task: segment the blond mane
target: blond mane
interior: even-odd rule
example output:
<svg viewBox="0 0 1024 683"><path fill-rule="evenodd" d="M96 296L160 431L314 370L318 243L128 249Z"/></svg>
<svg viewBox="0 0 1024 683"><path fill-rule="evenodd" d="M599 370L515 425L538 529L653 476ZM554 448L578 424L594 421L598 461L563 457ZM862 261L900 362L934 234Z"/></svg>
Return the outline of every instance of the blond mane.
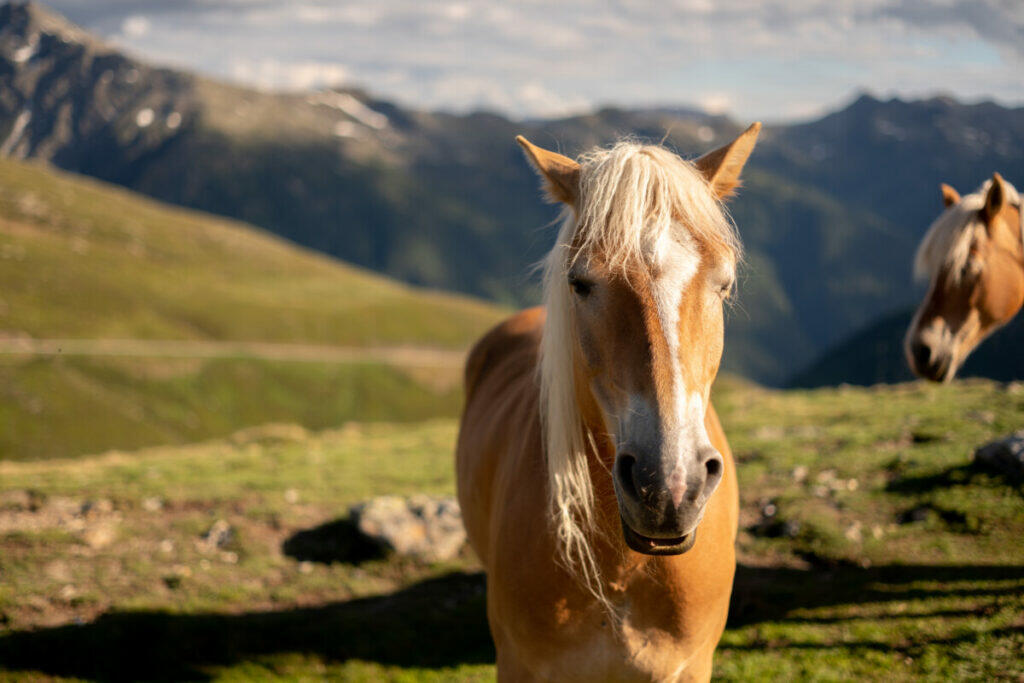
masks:
<svg viewBox="0 0 1024 683"><path fill-rule="evenodd" d="M974 193L964 196L960 201L943 212L930 226L917 251L914 262L914 275L917 280L928 281L934 278L944 268L954 283L961 278L970 256L971 247L977 230L984 227L980 212L984 207L987 194L993 180L988 180ZM1021 200L1015 187L1004 180L1008 203L1020 208ZM1022 235L1024 235L1024 213L1022 213Z"/></svg>
<svg viewBox="0 0 1024 683"><path fill-rule="evenodd" d="M596 451L594 435L588 431L579 413L574 375L576 344L571 312L572 296L566 277L573 259L599 258L604 267L626 273L652 265L666 236L680 240L692 239L709 253L739 259L741 248L736 230L707 180L694 165L662 147L622 141L610 148L593 150L580 157L580 192L575 213L567 209L554 247L545 260L543 289L547 316L542 338L540 367L541 407L550 490L549 503L563 562L579 575L591 591L610 610L591 543L595 531L593 483L589 473L587 453Z"/></svg>

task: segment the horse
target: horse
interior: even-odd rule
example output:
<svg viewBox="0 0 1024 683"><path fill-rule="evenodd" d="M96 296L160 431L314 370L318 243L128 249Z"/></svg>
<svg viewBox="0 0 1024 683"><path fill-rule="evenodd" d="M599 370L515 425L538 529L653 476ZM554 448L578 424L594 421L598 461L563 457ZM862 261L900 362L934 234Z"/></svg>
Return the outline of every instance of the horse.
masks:
<svg viewBox="0 0 1024 683"><path fill-rule="evenodd" d="M904 350L911 369L919 377L938 382L950 382L972 351L990 334L1014 318L1024 304L1024 215L1018 190L996 173L974 193L961 197L955 189L945 183L940 186L945 210L931 225L916 254L914 269L916 278L930 282L928 292L912 320L904 340Z"/></svg>
<svg viewBox="0 0 1024 683"><path fill-rule="evenodd" d="M543 307L521 311L485 334L468 353L465 371L465 402L456 449L457 490L468 538L487 574L487 617L496 649L498 678L504 681L709 680L714 650L724 630L735 568L738 492L734 460L709 396L723 350L723 308L733 289L741 242L722 204L740 184L740 173L755 144L761 124L755 124L730 143L691 162L660 146L626 140L572 159L517 138L551 201L563 203L563 221L555 244L543 263Z"/></svg>

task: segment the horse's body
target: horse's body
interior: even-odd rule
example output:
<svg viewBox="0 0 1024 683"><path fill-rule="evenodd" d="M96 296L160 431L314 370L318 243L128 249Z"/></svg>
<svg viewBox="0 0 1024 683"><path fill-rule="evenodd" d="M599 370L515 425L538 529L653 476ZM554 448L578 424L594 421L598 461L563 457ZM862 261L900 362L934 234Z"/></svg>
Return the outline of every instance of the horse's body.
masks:
<svg viewBox="0 0 1024 683"><path fill-rule="evenodd" d="M471 352L467 365L467 408L462 422L476 427L460 431L458 473L460 500L469 538L488 572L488 616L497 649L499 677L510 680L541 680L564 681L709 679L714 650L725 626L735 564L734 549L738 512L738 491L731 453L713 408L707 410L707 427L713 443L726 460L724 479L709 503L694 547L684 555L648 556L630 552L623 543L613 496L606 496L599 529L606 542L601 544L599 562L612 587L608 598L627 613L620 629L576 577L555 561L558 551L549 523L536 373L544 310L531 309L514 316L487 334ZM610 463L615 457L605 446L590 462Z"/></svg>
<svg viewBox="0 0 1024 683"><path fill-rule="evenodd" d="M721 323L700 284L679 288L696 293L691 303L675 302L678 332L693 348L660 351L656 348L677 340L673 331L652 337L654 297L644 298L643 278L623 279L591 270L585 294L572 276L577 334L587 341L564 339L575 350L567 383L587 445L563 464L552 456L551 388L545 389L545 353L552 354L552 320L562 307L548 295L548 311L533 308L511 317L484 336L471 351L466 365L466 403L457 449L458 492L469 539L486 569L488 618L498 654L498 673L501 680L599 681L604 680L709 680L712 657L725 625L735 566L738 494L734 465L724 433L706 396L720 359ZM714 191L716 180L731 189L758 133L752 127L739 150L711 159L707 191ZM676 437L666 394L699 384L688 397L699 405L698 426ZM572 184L558 185L558 170L572 171L572 162L558 156L555 169L534 157L534 162L550 182L549 192L579 211L579 199ZM559 476L575 461L584 465L586 488L574 495L592 498L592 505L571 508L558 495L572 489ZM651 411L643 396L661 401L654 448L636 444L652 431L630 425ZM718 262L705 253L691 283L717 282ZM588 332L579 317L597 299L603 308L600 325ZM546 289L564 286L561 257L550 262ZM623 412L608 395L612 386L632 386ZM583 528L587 546L576 555L566 547L572 531ZM614 328L605 342L589 338L605 328ZM562 237L580 241L571 224ZM729 168L725 176L713 174L720 166ZM528 146L530 154L551 154Z"/></svg>
<svg viewBox="0 0 1024 683"><path fill-rule="evenodd" d="M921 244L915 262L915 275L930 282L930 287L908 330L905 341L906 356L911 369L921 377L935 381L950 381L974 348L989 335L1014 317L1024 305L1024 213L1018 191L997 173L975 193L962 197L950 186L943 184L941 188L946 210L932 225Z"/></svg>

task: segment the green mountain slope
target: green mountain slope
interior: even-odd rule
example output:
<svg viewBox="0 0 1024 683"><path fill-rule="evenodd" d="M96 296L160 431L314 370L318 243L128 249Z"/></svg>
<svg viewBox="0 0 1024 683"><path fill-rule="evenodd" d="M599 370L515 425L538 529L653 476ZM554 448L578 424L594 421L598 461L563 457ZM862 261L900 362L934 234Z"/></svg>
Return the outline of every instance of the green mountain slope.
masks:
<svg viewBox="0 0 1024 683"><path fill-rule="evenodd" d="M319 429L350 419L414 419L455 413L458 405L458 352L504 314L500 309L466 298L415 289L340 263L244 225L162 205L126 191L33 164L4 160L0 162L0 336L4 353L0 355L0 460L16 452L32 457L68 455L105 449L194 440L273 420L288 420ZM149 352L147 345L108 357L16 352L21 338L167 340L173 351ZM275 342L298 359L284 360L260 347L208 357L194 352L194 342ZM373 351L381 346L453 350L440 360L387 361ZM331 350L352 347L347 361L339 362Z"/></svg>

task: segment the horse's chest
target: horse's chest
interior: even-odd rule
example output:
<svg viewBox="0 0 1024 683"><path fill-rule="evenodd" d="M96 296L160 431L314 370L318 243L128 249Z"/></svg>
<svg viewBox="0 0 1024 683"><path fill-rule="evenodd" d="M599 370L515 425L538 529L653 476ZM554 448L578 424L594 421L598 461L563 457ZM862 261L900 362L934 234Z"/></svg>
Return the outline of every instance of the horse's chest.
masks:
<svg viewBox="0 0 1024 683"><path fill-rule="evenodd" d="M689 666L692 662L694 653L684 641L658 629L639 630L631 627L627 622L621 629L612 629L607 626L592 631L574 641L563 641L566 646L555 657L541 663L537 668L541 678L547 680L570 681L682 681L694 679L693 670Z"/></svg>

